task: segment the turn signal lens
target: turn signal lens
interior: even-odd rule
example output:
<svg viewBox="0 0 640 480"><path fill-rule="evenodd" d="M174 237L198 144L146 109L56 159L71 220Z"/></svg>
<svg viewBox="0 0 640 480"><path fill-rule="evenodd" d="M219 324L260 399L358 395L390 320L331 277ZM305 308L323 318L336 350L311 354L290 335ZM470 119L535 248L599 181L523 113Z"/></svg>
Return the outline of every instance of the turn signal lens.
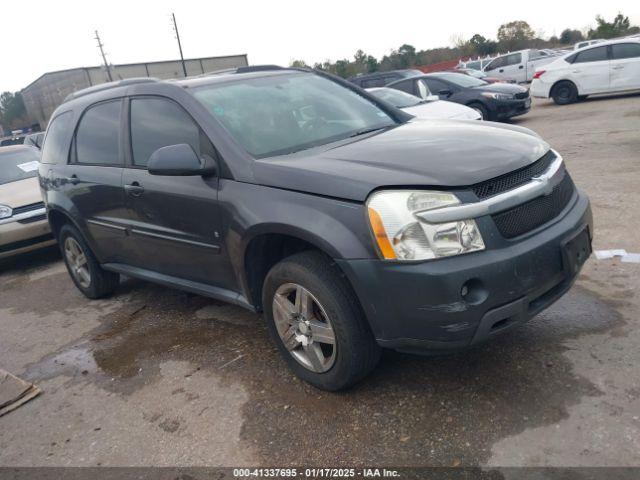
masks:
<svg viewBox="0 0 640 480"><path fill-rule="evenodd" d="M538 70L540 71L536 71L533 77L533 79L538 79L547 71L543 70Z"/></svg>
<svg viewBox="0 0 640 480"><path fill-rule="evenodd" d="M369 207L368 209L370 224L380 252L385 259L394 259L397 257L389 240L382 221L379 214L374 209Z"/></svg>

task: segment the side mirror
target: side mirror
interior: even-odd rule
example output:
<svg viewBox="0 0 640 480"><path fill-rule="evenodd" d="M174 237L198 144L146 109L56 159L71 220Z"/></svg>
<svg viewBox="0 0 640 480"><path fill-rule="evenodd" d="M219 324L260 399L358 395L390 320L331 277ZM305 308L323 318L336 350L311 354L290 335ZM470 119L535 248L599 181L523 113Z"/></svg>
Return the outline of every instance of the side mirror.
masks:
<svg viewBox="0 0 640 480"><path fill-rule="evenodd" d="M438 95L442 97L442 96L447 97L451 96L452 95L452 91L448 89L443 89L438 92Z"/></svg>
<svg viewBox="0 0 640 480"><path fill-rule="evenodd" d="M150 157L147 166L149 173L153 175L174 176L205 176L214 175L216 171L215 163L213 159L209 157L199 158L191 146L187 144L176 144L157 149Z"/></svg>
<svg viewBox="0 0 640 480"><path fill-rule="evenodd" d="M439 100L439 97L440 96L431 94L432 95L428 95L425 100L430 101L435 101Z"/></svg>

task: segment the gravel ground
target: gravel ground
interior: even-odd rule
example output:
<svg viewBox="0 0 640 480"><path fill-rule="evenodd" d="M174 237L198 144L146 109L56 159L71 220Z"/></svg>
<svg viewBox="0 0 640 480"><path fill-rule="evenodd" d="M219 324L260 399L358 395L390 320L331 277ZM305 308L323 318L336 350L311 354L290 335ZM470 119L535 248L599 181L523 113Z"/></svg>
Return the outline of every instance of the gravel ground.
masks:
<svg viewBox="0 0 640 480"><path fill-rule="evenodd" d="M420 466L424 465L547 466L640 465L640 264L590 258L573 289L560 301L520 329L468 352L442 357L419 357L386 351L378 369L366 381L346 393L332 394L318 391L294 378L271 344L261 319L236 307L135 280L124 281L114 298L89 302L73 287L55 248L11 260L0 265L0 367L39 385L45 394L0 419L0 466L189 465L314 465L318 466L359 465ZM594 99L561 108L547 101L535 101L532 112L512 122L535 130L562 153L577 185L590 195L596 223L595 249L623 248L640 253L640 95Z"/></svg>

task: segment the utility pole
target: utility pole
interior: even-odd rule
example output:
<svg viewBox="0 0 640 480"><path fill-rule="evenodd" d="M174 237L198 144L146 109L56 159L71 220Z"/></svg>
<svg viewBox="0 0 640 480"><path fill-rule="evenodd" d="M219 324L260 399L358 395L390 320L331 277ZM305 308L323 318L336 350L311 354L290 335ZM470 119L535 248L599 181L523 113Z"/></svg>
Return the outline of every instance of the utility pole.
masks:
<svg viewBox="0 0 640 480"><path fill-rule="evenodd" d="M178 44L181 61L183 69L184 77L187 77L187 72L185 63L182 50L180 38L178 29L176 21L175 14L173 13L171 14L172 18L173 26Z"/></svg>
<svg viewBox="0 0 640 480"><path fill-rule="evenodd" d="M98 47L100 51L107 74L109 81L113 81L110 68L106 58L106 56L103 49L103 44L101 41L97 29L95 32L95 37L93 37L97 40L98 46Z"/></svg>

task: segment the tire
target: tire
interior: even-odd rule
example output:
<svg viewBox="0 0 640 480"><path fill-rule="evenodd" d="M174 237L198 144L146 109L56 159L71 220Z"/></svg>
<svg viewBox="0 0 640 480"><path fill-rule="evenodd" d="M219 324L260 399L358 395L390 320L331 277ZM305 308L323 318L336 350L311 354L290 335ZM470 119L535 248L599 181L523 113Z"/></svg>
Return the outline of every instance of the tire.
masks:
<svg viewBox="0 0 640 480"><path fill-rule="evenodd" d="M489 120L489 113L486 107L483 105L479 103L472 103L468 105L468 107L473 109L478 112L481 116L481 120Z"/></svg>
<svg viewBox="0 0 640 480"><path fill-rule="evenodd" d="M574 103L578 100L578 91L576 87L572 82L568 81L561 81L554 86L551 95L554 101L558 105L565 105L569 104Z"/></svg>
<svg viewBox="0 0 640 480"><path fill-rule="evenodd" d="M280 352L288 365L299 378L322 390L335 391L348 388L363 379L378 363L381 351L369 327L355 294L342 273L329 259L319 252L308 251L293 255L276 264L268 273L264 282L262 300L268 329ZM300 298L306 298L310 307L306 310L295 306L307 304ZM320 350L321 360L311 353ZM333 344L325 343L333 334ZM286 308L279 307L286 303Z"/></svg>
<svg viewBox="0 0 640 480"><path fill-rule="evenodd" d="M75 285L87 298L94 299L102 298L114 292L119 283L119 274L107 271L102 268L81 234L74 226L67 224L62 227L59 233L58 238L63 258L70 276Z"/></svg>

